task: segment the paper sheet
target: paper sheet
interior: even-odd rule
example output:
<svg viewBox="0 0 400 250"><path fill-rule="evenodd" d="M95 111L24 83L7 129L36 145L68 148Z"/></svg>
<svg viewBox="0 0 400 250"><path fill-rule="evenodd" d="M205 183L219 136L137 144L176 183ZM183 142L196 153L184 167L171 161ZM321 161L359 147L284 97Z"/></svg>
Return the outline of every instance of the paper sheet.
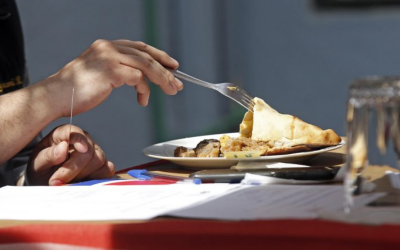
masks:
<svg viewBox="0 0 400 250"><path fill-rule="evenodd" d="M328 185L297 186L291 185L273 185L255 186L235 184L205 184L201 185L183 184L174 184L170 185L116 186L74 186L52 187L6 187L0 188L0 219L8 220L144 220L163 215L170 215L183 217L237 220L291 218L315 218L323 211L342 211L344 196L342 186ZM361 201L362 205L367 203L372 199L368 197Z"/></svg>
<svg viewBox="0 0 400 250"><path fill-rule="evenodd" d="M261 186L255 186L249 189L238 190L235 192L213 200L213 201L182 209L168 214L181 217L235 220L275 219L291 218L306 219L318 218L320 213L325 212L332 212L343 213L344 195L343 191L343 186L323 185L302 186L286 185L265 185ZM384 194L360 195L355 201L355 208L361 207L382 196Z"/></svg>
<svg viewBox="0 0 400 250"><path fill-rule="evenodd" d="M51 187L21 187L7 186L0 189L0 219L7 220L97 220L143 220L150 219L176 209L199 203L230 192L233 190L247 188L246 186L224 184L206 185L176 184L174 185L154 185L132 186L73 186Z"/></svg>

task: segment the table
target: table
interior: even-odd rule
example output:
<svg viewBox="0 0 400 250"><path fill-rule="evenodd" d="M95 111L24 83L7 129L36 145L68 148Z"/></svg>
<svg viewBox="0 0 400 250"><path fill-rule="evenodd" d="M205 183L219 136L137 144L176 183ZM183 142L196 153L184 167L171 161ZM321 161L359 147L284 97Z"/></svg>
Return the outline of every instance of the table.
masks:
<svg viewBox="0 0 400 250"><path fill-rule="evenodd" d="M315 220L264 220L231 222L233 221L202 220L171 218L158 218L150 221L78 222L50 222L0 221L0 250L13 246L17 249L23 249L23 247L31 247L35 244L45 243L50 245L39 245L48 249L63 249L67 246L79 246L79 249L91 248L112 249L248 249L373 249L383 248L394 249L400 246L400 226L394 225L385 225L377 226L349 224L329 221ZM323 154L311 160L310 164L326 164L328 160L333 165L343 165L345 148L337 151ZM161 163L157 161L133 168L142 168L155 167ZM116 175L126 177L123 170ZM184 175L189 173L184 170L178 173ZM17 243L23 245L8 245Z"/></svg>
<svg viewBox="0 0 400 250"><path fill-rule="evenodd" d="M72 223L34 224L0 228L0 250L2 244L20 242L48 242L75 245L83 247L91 247L117 249L344 249L395 249L400 245L399 226L364 226L314 220L287 220L265 221L249 221L233 222L194 220L163 219L146 222L122 224L116 223Z"/></svg>

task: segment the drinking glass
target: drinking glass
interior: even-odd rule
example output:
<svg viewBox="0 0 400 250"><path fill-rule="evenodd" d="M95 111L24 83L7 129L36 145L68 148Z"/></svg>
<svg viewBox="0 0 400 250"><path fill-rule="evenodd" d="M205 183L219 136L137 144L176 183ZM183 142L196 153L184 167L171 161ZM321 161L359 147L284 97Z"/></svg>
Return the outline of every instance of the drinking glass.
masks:
<svg viewBox="0 0 400 250"><path fill-rule="evenodd" d="M345 202L346 212L350 212L353 205L353 197L362 193L373 192L377 191L376 185L377 181L376 169L382 167L389 169L399 169L400 149L400 77L388 76L372 76L358 79L350 83L347 114L347 152L345 186L346 197Z"/></svg>

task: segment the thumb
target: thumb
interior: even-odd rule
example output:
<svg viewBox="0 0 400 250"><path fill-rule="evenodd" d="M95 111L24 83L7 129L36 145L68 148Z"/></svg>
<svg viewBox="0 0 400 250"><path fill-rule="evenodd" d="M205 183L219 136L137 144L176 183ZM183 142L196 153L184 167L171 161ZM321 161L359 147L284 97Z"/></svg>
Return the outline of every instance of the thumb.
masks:
<svg viewBox="0 0 400 250"><path fill-rule="evenodd" d="M67 158L68 154L68 143L64 141L63 141L58 144L51 147L46 148L40 151L33 161L33 167L35 170L35 172L39 172L60 164L64 162Z"/></svg>

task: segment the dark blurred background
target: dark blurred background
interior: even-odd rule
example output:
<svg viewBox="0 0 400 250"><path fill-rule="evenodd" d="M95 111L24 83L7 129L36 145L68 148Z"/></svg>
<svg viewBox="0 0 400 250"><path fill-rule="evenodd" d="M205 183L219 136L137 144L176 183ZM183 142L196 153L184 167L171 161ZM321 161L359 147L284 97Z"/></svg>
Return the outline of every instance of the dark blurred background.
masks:
<svg viewBox="0 0 400 250"><path fill-rule="evenodd" d="M96 38L140 40L164 50L180 62L180 70L209 82L231 82L243 87L251 94L263 99L281 113L288 113L325 129L331 128L341 135L345 135L345 121L347 90L348 83L356 78L367 75L400 75L400 8L397 1L355 1L232 0L82 0L78 1L62 0L18 0L25 37L25 44L31 82L37 82L56 72L86 49ZM74 117L73 123L87 130L102 147L111 161L120 169L151 161L142 154L142 149L152 144L168 140L199 135L230 132L237 132L245 110L237 104L216 92L187 82L184 90L175 96L166 96L156 88L152 88L151 103L144 109L136 103L136 93L133 88L123 87L114 91L108 100L89 112ZM65 118L55 122L45 129L46 134L59 124L68 123L69 119Z"/></svg>

